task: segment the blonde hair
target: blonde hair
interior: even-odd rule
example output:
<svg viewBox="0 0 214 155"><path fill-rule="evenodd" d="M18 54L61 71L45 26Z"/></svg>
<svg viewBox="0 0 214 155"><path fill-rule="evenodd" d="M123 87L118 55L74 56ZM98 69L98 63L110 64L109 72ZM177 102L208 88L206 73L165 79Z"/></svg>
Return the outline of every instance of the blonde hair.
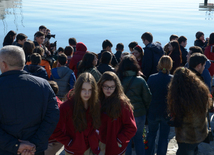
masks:
<svg viewBox="0 0 214 155"><path fill-rule="evenodd" d="M169 74L171 69L172 69L173 65L173 62L170 56L166 55L163 55L160 59L158 63L158 67L157 65L158 71L163 71L161 72L165 73Z"/></svg>

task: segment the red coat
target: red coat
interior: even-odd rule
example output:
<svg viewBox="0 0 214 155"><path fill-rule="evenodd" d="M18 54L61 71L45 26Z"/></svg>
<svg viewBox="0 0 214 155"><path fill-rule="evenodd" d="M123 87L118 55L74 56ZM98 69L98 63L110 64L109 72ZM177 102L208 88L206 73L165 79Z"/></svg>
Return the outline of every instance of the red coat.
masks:
<svg viewBox="0 0 214 155"><path fill-rule="evenodd" d="M210 52L211 48L212 45L214 45L214 44L212 44L208 46L205 48L205 49L204 53L206 57L210 60L214 60L214 53L212 53ZM211 77L212 76L214 75L214 63L211 63L211 65L209 69L208 69L210 73Z"/></svg>
<svg viewBox="0 0 214 155"><path fill-rule="evenodd" d="M50 143L57 142L55 139L53 133L50 137L48 142ZM62 101L56 96L57 101L58 105L59 109L62 103Z"/></svg>
<svg viewBox="0 0 214 155"><path fill-rule="evenodd" d="M135 134L137 130L137 129L134 116L133 113L128 106L126 107L122 107L122 112L120 117L114 120L111 119L106 113L102 113L101 116L101 126L99 130L99 134L100 140L102 143L106 144L105 155L119 155L123 154L126 150L126 148L130 140ZM123 146L119 148L117 142L121 144Z"/></svg>
<svg viewBox="0 0 214 155"><path fill-rule="evenodd" d="M83 57L87 50L87 47L82 42L78 42L80 43L77 43L76 47L76 51L71 59L70 58L69 68L74 71L76 78L77 76L77 70L78 72L77 67L77 63L81 60L82 60Z"/></svg>
<svg viewBox="0 0 214 155"><path fill-rule="evenodd" d="M60 106L60 119L56 128L53 134L54 138L65 146L65 151L71 154L79 155L83 155L86 150L90 147L92 150L94 154L99 154L100 150L98 146L99 146L99 141L98 136L95 129L93 127L91 118L89 114L89 108L86 112L87 124L87 129L81 132L76 132L76 130L74 126L72 118L73 116L73 110L72 108L73 102L71 99L66 101Z"/></svg>

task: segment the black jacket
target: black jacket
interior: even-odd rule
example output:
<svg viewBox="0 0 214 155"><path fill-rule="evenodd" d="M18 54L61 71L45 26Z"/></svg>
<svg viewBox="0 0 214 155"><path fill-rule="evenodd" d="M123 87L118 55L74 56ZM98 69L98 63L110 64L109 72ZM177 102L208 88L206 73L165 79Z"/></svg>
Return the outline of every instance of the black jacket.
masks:
<svg viewBox="0 0 214 155"><path fill-rule="evenodd" d="M159 60L164 54L163 48L158 44L150 43L144 48L144 56L142 62L142 71L143 73L146 77L147 80L150 75L158 72L157 69L157 65Z"/></svg>
<svg viewBox="0 0 214 155"><path fill-rule="evenodd" d="M182 46L180 44L180 49L182 53L182 67L183 65L184 67L187 62L187 57L186 57L188 53L186 49Z"/></svg>
<svg viewBox="0 0 214 155"><path fill-rule="evenodd" d="M31 65L33 64L29 65L26 65L24 68L24 70L31 74L32 75L43 78L47 80L48 80L48 76L46 71L45 68L41 67L43 66L35 65Z"/></svg>
<svg viewBox="0 0 214 155"><path fill-rule="evenodd" d="M54 130L58 122L59 118L59 111L55 95L52 89L47 81L41 78L33 76L24 71L13 70L15 71L8 71L0 75L0 100L1 98L0 107L0 155L16 155L19 147L20 143L17 139L26 140L36 145L37 153L43 151L47 149L48 141L50 136Z"/></svg>
<svg viewBox="0 0 214 155"><path fill-rule="evenodd" d="M114 69L114 68L107 64L100 64L97 68L98 71L102 74L106 71L110 71L115 72Z"/></svg>

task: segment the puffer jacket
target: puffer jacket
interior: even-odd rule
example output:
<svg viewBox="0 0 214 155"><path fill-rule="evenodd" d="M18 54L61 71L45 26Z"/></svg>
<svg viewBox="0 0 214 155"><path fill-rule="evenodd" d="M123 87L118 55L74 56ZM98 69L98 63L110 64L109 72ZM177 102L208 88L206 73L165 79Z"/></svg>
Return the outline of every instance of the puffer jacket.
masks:
<svg viewBox="0 0 214 155"><path fill-rule="evenodd" d="M124 76L126 76L122 81L122 85L124 89L124 92L128 89L126 93L127 97L129 98L131 102L134 107L134 117L139 117L145 115L149 107L151 100L152 96L147 84L145 80L140 76L136 76L136 72L132 71L125 71L124 74ZM129 88L127 88L130 82L132 79L133 76L135 78Z"/></svg>
<svg viewBox="0 0 214 155"><path fill-rule="evenodd" d="M56 82L57 82L59 88L59 92L56 94L59 98L63 98L67 94L70 89L72 89L76 80L76 78L73 71L66 66L62 66L60 67L54 68L51 70L52 74L51 79L52 79Z"/></svg>

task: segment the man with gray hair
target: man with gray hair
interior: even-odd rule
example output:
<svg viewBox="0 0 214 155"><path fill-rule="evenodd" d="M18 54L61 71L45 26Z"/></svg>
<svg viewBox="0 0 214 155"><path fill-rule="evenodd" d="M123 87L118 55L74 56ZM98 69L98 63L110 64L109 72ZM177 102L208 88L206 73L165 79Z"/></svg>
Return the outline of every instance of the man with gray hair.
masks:
<svg viewBox="0 0 214 155"><path fill-rule="evenodd" d="M58 122L59 116L59 110L57 104L55 95L52 89L46 80L38 77L33 76L22 70L25 64L25 57L23 49L17 46L8 45L4 47L0 50L0 69L2 73L0 76L0 155L13 155L17 154L34 155L44 155L44 150L46 150L48 143L48 139L54 130Z"/></svg>

